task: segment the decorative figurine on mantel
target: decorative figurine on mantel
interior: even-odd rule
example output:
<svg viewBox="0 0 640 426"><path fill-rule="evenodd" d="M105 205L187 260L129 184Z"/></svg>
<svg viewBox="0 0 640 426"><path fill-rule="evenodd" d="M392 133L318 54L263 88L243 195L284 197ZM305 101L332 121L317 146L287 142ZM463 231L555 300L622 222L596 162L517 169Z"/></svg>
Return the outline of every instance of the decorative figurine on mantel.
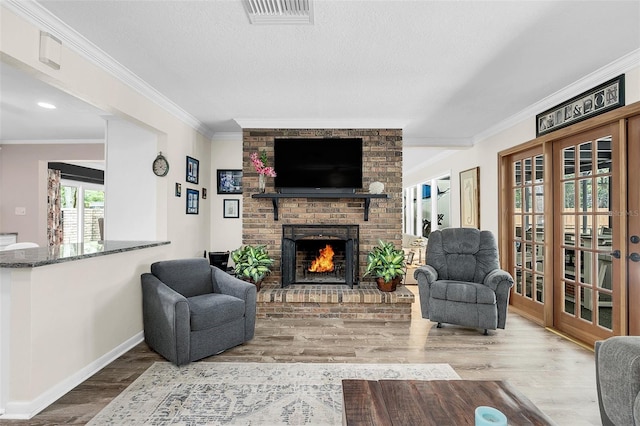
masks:
<svg viewBox="0 0 640 426"><path fill-rule="evenodd" d="M265 193L265 176L276 177L276 173L273 167L268 166L268 160L267 156L266 151L262 150L259 156L256 151L249 156L255 169L258 174L258 189L260 193Z"/></svg>

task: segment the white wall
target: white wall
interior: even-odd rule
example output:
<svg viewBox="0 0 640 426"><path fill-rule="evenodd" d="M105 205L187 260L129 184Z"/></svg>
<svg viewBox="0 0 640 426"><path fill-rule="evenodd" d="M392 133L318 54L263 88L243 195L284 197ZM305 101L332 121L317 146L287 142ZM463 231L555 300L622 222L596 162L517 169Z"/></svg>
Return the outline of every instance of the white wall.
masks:
<svg viewBox="0 0 640 426"><path fill-rule="evenodd" d="M460 226L460 196L459 172L479 166L480 174L480 227L498 234L498 153L504 150L535 139L535 113L521 120L498 132L479 141L471 148L452 152L449 156L440 159L434 163L428 163L428 158L425 158L426 167L415 169L404 176L404 183L405 187L416 185L435 176L451 173L451 227ZM625 97L627 105L640 101L640 66L636 66L625 72ZM565 100L582 93L585 89L576 89L575 93L567 93Z"/></svg>
<svg viewBox="0 0 640 426"><path fill-rule="evenodd" d="M155 175L149 172L151 164L156 155L157 136L129 122L119 119L111 119L107 121L106 144L105 205L105 240L131 240L148 241L156 239L156 214L149 214L149 210L157 205L157 196L155 188ZM140 159L149 159L146 163L141 163Z"/></svg>
<svg viewBox="0 0 640 426"><path fill-rule="evenodd" d="M242 160L243 150L241 133L232 133L230 134L216 134L213 139L211 150L212 163L211 168L212 184L210 193L211 203L211 246L209 251L232 251L242 245L242 213L239 218L223 218L223 199L240 199L240 214L242 210L242 194L217 195L217 169L242 169Z"/></svg>

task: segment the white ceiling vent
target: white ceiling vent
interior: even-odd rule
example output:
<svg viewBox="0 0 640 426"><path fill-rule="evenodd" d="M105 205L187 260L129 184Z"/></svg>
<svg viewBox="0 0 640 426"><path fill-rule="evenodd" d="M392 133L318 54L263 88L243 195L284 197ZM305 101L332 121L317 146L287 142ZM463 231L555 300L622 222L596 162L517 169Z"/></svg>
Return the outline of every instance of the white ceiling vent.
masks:
<svg viewBox="0 0 640 426"><path fill-rule="evenodd" d="M313 0L244 0L245 7L250 20L252 24L313 24L312 3Z"/></svg>

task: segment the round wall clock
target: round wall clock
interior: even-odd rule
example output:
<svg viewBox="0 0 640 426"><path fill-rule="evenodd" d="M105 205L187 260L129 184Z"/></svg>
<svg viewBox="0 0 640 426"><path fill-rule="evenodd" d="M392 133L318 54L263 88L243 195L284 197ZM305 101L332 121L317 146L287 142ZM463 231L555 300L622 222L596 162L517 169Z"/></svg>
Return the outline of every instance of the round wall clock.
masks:
<svg viewBox="0 0 640 426"><path fill-rule="evenodd" d="M153 162L152 168L154 173L158 176L167 176L169 169L169 164L166 158L162 154L161 151Z"/></svg>

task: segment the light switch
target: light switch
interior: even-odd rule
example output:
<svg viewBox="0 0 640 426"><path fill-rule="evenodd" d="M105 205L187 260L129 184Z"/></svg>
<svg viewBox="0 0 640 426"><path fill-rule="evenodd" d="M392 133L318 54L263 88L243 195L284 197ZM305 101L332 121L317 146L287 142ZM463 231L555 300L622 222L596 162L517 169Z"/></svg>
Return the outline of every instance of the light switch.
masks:
<svg viewBox="0 0 640 426"><path fill-rule="evenodd" d="M24 207L16 207L15 210L15 215L26 215L26 208Z"/></svg>

